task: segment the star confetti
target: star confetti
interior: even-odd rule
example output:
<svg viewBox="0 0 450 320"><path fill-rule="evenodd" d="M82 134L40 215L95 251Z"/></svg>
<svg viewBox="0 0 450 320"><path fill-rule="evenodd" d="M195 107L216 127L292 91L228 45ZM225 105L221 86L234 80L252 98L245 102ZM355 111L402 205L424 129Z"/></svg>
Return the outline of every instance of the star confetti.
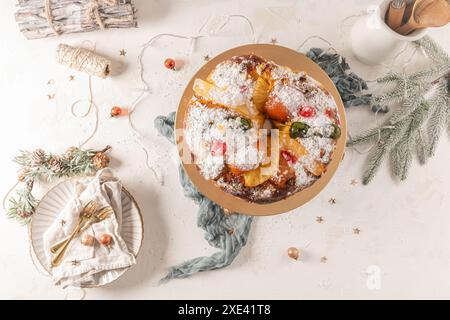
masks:
<svg viewBox="0 0 450 320"><path fill-rule="evenodd" d="M125 49L121 49L119 52L120 56L126 56L127 53Z"/></svg>
<svg viewBox="0 0 450 320"><path fill-rule="evenodd" d="M332 205L336 204L336 198L330 198L328 202L329 202L330 205Z"/></svg>
<svg viewBox="0 0 450 320"><path fill-rule="evenodd" d="M81 263L77 260L72 260L74 261L71 261L72 266L77 266Z"/></svg>
<svg viewBox="0 0 450 320"><path fill-rule="evenodd" d="M271 38L270 42L272 43L270 44L276 44L277 43L277 39L275 38Z"/></svg>
<svg viewBox="0 0 450 320"><path fill-rule="evenodd" d="M64 226L66 223L66 221L62 219L60 222L61 226Z"/></svg>
<svg viewBox="0 0 450 320"><path fill-rule="evenodd" d="M321 264L322 263L326 263L328 259L326 256L322 256L320 259Z"/></svg>
<svg viewBox="0 0 450 320"><path fill-rule="evenodd" d="M55 99L55 94L54 93L52 94L47 94L48 99L50 100Z"/></svg>
<svg viewBox="0 0 450 320"><path fill-rule="evenodd" d="M361 231L359 228L353 228L353 233L357 235L359 235Z"/></svg>
<svg viewBox="0 0 450 320"><path fill-rule="evenodd" d="M322 223L324 220L322 216L318 216L317 218L316 216L316 222L318 223Z"/></svg>
<svg viewBox="0 0 450 320"><path fill-rule="evenodd" d="M210 60L210 56L209 55L205 55L203 58L204 61L209 61Z"/></svg>
<svg viewBox="0 0 450 320"><path fill-rule="evenodd" d="M358 183L359 182L355 179L352 179L350 183L352 186L356 186Z"/></svg>
<svg viewBox="0 0 450 320"><path fill-rule="evenodd" d="M69 81L73 81L75 78L75 76L73 75L69 75Z"/></svg>

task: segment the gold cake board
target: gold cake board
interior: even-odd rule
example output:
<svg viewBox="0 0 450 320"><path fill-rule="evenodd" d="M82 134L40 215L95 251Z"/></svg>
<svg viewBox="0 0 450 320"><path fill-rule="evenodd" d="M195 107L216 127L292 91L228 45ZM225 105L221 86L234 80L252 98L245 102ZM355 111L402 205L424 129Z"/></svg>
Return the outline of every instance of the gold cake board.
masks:
<svg viewBox="0 0 450 320"><path fill-rule="evenodd" d="M181 141L180 129L184 129L188 104L193 94L193 85L196 78L206 79L217 64L234 56L241 55L255 54L282 66L287 66L296 71L304 71L321 83L324 87L333 97L337 105L341 126L341 135L337 142L335 150L324 174L309 187L290 196L283 200L271 203L263 204L253 203L232 195L220 189L213 181L204 179L195 164L182 163L184 168L191 181L202 194L229 211L256 216L273 215L290 211L306 203L316 196L328 183L335 173L343 157L346 143L347 130L344 106L338 91L329 77L318 65L303 54L285 47L269 44L252 44L233 48L218 55L203 66L192 78L186 87L180 102L176 117L175 127L177 144ZM179 152L187 152L185 142L182 148L178 148Z"/></svg>

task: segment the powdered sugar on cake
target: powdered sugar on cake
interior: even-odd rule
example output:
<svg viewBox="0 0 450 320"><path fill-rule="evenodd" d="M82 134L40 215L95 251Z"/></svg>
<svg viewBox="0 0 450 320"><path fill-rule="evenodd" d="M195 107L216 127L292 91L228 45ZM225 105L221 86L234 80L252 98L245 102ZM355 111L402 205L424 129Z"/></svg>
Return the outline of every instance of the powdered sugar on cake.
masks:
<svg viewBox="0 0 450 320"><path fill-rule="evenodd" d="M339 133L339 120L336 103L330 94L325 91L321 84L304 72L295 72L288 68L279 66L272 62L266 62L262 58L250 55L236 57L218 64L207 79L196 82L195 94L190 102L185 120L185 139L190 150L193 154L200 172L205 179L214 180L218 186L227 192L250 201L263 203L280 200L313 184L326 170L326 166L331 160ZM279 151L272 155L271 162L267 163L266 150L261 150L260 129L267 128L268 123L290 135L280 140ZM266 104L262 108L256 108L257 79L262 78L268 85L267 98L280 104L275 107L287 110L287 121L280 123L279 118L273 119ZM268 165L276 170L267 170ZM278 140L270 142L278 145Z"/></svg>

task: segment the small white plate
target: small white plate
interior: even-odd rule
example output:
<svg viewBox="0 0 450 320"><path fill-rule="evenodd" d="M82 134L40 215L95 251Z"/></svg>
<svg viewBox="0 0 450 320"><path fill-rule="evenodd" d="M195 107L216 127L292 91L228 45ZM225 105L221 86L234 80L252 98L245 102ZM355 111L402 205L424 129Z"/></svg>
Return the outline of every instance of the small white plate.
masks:
<svg viewBox="0 0 450 320"><path fill-rule="evenodd" d="M76 179L70 179L60 183L50 190L42 199L39 203L34 214L33 214L30 226L30 237L31 247L35 257L42 267L51 275L51 270L46 263L46 255L44 251L44 246L43 237L44 233L54 221L65 206L73 197ZM137 256L143 241L143 222L140 210L136 202L126 189L123 187L122 198L122 216L121 235L131 253ZM113 270L106 273L100 278L97 287L105 285L112 282L118 278L130 268L118 270Z"/></svg>

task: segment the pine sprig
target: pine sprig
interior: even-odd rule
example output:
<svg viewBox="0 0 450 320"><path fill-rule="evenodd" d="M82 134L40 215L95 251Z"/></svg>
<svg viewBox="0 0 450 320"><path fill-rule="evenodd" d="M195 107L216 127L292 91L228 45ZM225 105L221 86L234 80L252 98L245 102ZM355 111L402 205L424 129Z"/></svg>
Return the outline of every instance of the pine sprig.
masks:
<svg viewBox="0 0 450 320"><path fill-rule="evenodd" d="M110 161L106 153L112 148L108 146L102 150L96 151L91 149L85 150L73 147L69 148L63 155L55 155L40 149L32 151L20 151L14 160L20 167L19 182L25 183L25 187L18 190L15 196L9 199L9 206L6 213L8 217L17 220L23 224L27 224L30 220L34 212L38 201L32 193L35 182L42 181L52 181L58 178L92 175L98 170L108 166Z"/></svg>
<svg viewBox="0 0 450 320"><path fill-rule="evenodd" d="M382 104L398 104L397 108L386 122L387 124L367 131L355 138L350 140L348 145L353 146L369 142L376 142L369 155L367 166L363 176L363 183L367 184L372 180L385 158L389 155L393 175L404 181L407 177L412 163L413 153L417 155L420 164L425 164L428 159L434 155L440 137L446 125L450 135L450 59L443 49L428 36L414 43L434 62L429 67L409 75L407 74L389 73L385 76L378 79L378 83L390 85L390 89L382 95L373 97L372 102L372 108Z"/></svg>

